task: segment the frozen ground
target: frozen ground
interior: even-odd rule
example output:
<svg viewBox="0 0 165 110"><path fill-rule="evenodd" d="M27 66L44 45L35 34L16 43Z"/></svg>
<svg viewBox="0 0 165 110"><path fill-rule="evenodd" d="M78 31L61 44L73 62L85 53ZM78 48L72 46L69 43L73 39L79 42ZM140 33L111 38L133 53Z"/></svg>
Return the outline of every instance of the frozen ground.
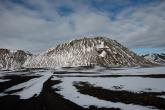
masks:
<svg viewBox="0 0 165 110"><path fill-rule="evenodd" d="M98 80L98 78L94 79L96 78L88 78L84 79L84 78L75 77L73 78L62 78L62 83L61 83L57 85L53 86L53 88L58 88L61 90L57 92L65 97L64 98L68 99L72 101L77 104L86 108L87 106L87 108L91 105L97 106L99 108L103 107L108 108L120 108L124 110L150 110L150 108L149 107L145 107L137 105L129 104L119 103L115 103L108 101L98 99L91 96L86 95L79 93L73 85L73 83L78 81L81 82L79 81L91 82L89 83L93 82L93 84L96 84ZM102 87L104 87L106 85L108 85L108 82L104 81L104 77L103 79L98 81L102 82L103 80ZM58 80L55 77L51 80Z"/></svg>
<svg viewBox="0 0 165 110"><path fill-rule="evenodd" d="M41 98L37 103L38 104L43 103L43 101L39 101L45 99L40 97L47 96L44 94L48 94L48 91L52 91L64 100L72 102L72 103L81 107L85 110L90 109L91 106L94 106L99 109L104 108L116 108L124 110L142 110L161 109L165 109L164 103L165 101L164 95L165 97L165 67L143 68L112 68L98 67L92 68L77 67L73 68L57 68L53 70L39 69L27 69L29 70L24 69L20 71L0 71L0 102L7 105L7 102L2 102L9 97L15 96L19 96L20 102L22 99L27 100ZM103 90L124 92L127 91L131 94L137 94L137 96L143 95L147 98L148 97L150 103L145 103L145 98L143 103L136 101L130 102L129 98L128 98L124 99L129 101L129 104L122 100L117 102L113 102L115 101L110 99L109 100L101 99L97 96L94 96L89 94L85 94L76 88L74 84L77 84L85 88L84 85L81 85L81 82L85 82L91 85L91 87L97 88L99 91ZM58 96L51 96L50 98L52 101L52 97L54 97L54 101ZM56 103L51 102L52 104L56 105ZM59 81L59 83L55 83L55 81ZM51 82L51 87L50 85L48 82ZM44 87L47 89L43 91ZM101 93L100 95L107 95ZM73 110L72 106L69 108ZM90 86L89 89L85 89L90 91ZM159 104L153 104L157 102ZM13 103L9 101L8 103ZM45 103L49 103L49 102L45 102ZM128 96L129 97L129 93Z"/></svg>
<svg viewBox="0 0 165 110"><path fill-rule="evenodd" d="M65 82L67 83L63 85L65 85L69 83L72 85L73 82L87 82L95 86L98 86L106 89L115 90L125 90L133 92L165 92L165 85L164 87L165 82L165 78L152 78L136 77L105 77L102 78L98 77L94 77L96 78L90 77L64 77L62 78L58 78L63 81L61 82ZM121 87L116 89L115 87Z"/></svg>

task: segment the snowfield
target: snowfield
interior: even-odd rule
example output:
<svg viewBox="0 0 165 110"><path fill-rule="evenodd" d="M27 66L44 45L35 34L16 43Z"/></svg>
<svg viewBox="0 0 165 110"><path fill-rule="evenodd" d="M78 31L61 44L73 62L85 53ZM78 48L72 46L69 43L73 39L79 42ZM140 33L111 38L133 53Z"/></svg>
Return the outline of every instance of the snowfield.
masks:
<svg viewBox="0 0 165 110"><path fill-rule="evenodd" d="M57 68L53 70L39 69L32 69L17 71L0 71L0 84L2 85L0 88L0 102L1 98L5 98L7 96L19 96L19 100L25 99L29 100L32 98L36 99L39 95L41 98L41 93L46 94L43 91L43 87L48 87L48 82L52 82L51 86L49 85L51 90L60 95L65 100L71 101L73 103L85 109L90 109L91 106L94 106L98 108L118 108L122 110L142 110L165 109L164 106L155 105L155 100L165 101L165 85L164 87L165 81L165 67L141 68L140 67L134 68L112 68L98 67L92 68L75 67L71 68ZM125 91L131 94L141 94L143 93L152 94L152 100L149 101L154 102L148 105L136 103L135 102L129 103L122 102L122 100L118 102L114 102L113 100L109 100L101 99L97 96L93 96L89 94L85 94L81 92L78 88L76 88L74 84L76 84L83 87L80 82L84 82L89 84L93 87L98 89L100 88L104 90L115 91ZM53 81L61 81L58 83L53 83ZM9 87L4 84L11 84ZM150 100L150 95L148 95L149 97Z"/></svg>
<svg viewBox="0 0 165 110"><path fill-rule="evenodd" d="M87 108L91 105L97 106L99 108L105 107L106 108L122 108L124 110L150 110L150 107L145 107L137 105L130 104L116 103L115 103L108 101L98 99L91 96L80 94L73 85L73 82L78 81L88 81L92 82L90 78L89 80L88 77L86 80L82 78L79 78L76 77L72 78L62 78L62 83L58 85L53 86L53 88L60 88L60 91L57 92L65 97L64 98L68 99L79 105L84 107ZM93 80L96 83L98 79L98 78ZM53 78L52 80L57 80L57 78ZM103 78L100 82L104 80ZM101 83L104 85L106 85L106 82L105 84Z"/></svg>
<svg viewBox="0 0 165 110"><path fill-rule="evenodd" d="M42 90L43 84L43 83L49 79L51 77L52 73L48 72L42 72L40 73L41 77L39 78L35 78L28 81L24 83L22 83L7 89L7 90L4 91L7 92L15 90L23 89L22 91L11 94L13 95L19 95L20 97L20 99L26 99L30 98L35 95L38 96Z"/></svg>

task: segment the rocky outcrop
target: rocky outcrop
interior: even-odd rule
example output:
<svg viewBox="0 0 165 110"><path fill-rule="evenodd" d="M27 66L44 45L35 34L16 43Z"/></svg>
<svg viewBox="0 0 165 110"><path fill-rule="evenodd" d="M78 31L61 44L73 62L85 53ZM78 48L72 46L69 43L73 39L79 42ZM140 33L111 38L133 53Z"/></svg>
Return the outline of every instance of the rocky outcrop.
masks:
<svg viewBox="0 0 165 110"><path fill-rule="evenodd" d="M9 51L11 50L0 48L0 69L10 69L21 68L25 61L26 61L27 57L31 56L31 54L21 50L18 50L14 52Z"/></svg>

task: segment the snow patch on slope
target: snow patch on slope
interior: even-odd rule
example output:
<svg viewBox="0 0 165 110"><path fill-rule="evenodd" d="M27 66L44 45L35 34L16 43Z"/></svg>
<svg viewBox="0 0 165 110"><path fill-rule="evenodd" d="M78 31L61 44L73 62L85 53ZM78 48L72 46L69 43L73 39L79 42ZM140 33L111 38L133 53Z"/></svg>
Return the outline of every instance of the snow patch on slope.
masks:
<svg viewBox="0 0 165 110"><path fill-rule="evenodd" d="M104 51L102 51L102 53L98 56L103 57L104 57L108 54Z"/></svg>

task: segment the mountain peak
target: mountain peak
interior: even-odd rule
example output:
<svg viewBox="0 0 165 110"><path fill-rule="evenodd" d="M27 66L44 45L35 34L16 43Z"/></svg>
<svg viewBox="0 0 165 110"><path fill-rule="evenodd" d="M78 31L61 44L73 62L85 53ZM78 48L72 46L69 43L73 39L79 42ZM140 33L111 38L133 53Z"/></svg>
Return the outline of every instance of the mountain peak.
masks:
<svg viewBox="0 0 165 110"><path fill-rule="evenodd" d="M34 68L41 67L47 67L54 68L58 66L90 66L94 65L107 66L127 66L125 67L132 66L141 66L152 65L152 63L137 55L116 41L109 38L103 37L97 37L93 38L85 38L72 40L72 41L60 44L55 47L50 49L43 54L36 55L31 57L25 62L24 66L27 67L36 67Z"/></svg>
<svg viewBox="0 0 165 110"><path fill-rule="evenodd" d="M51 48L44 52L37 55L33 55L27 52L20 50L13 52L7 49L0 49L0 62L1 60L0 68L18 68L22 67L29 68L54 68L59 67L86 66L96 66L94 65L100 66L121 67L142 66L148 66L155 65L155 63L153 63L147 60L141 56L136 55L136 54L116 41L109 38L103 37L96 37L94 38L87 38L77 39L57 45L56 47Z"/></svg>

